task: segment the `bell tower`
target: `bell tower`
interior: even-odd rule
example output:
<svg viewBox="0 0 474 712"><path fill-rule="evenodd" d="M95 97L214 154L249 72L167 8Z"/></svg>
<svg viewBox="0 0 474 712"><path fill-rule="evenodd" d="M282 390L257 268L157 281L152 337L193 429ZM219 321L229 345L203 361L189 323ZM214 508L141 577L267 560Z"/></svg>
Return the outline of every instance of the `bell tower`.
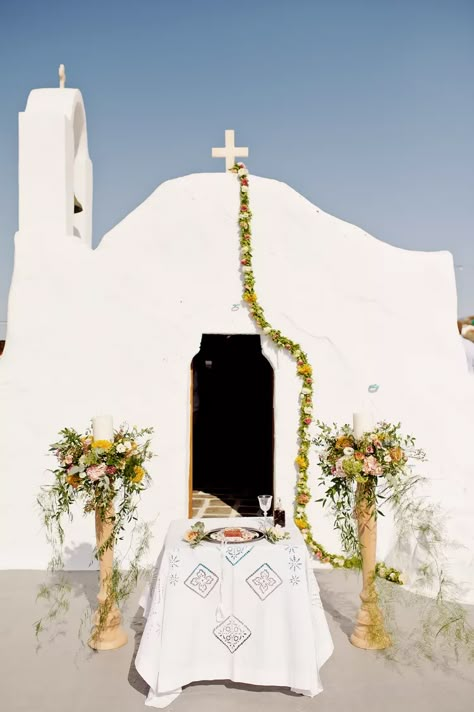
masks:
<svg viewBox="0 0 474 712"><path fill-rule="evenodd" d="M59 70L60 88L38 89L30 92L25 110L19 114L19 233L40 233L45 236L75 235L90 247L92 239L92 165L88 150L86 116L82 96L79 90L65 87L65 72L62 64Z"/></svg>

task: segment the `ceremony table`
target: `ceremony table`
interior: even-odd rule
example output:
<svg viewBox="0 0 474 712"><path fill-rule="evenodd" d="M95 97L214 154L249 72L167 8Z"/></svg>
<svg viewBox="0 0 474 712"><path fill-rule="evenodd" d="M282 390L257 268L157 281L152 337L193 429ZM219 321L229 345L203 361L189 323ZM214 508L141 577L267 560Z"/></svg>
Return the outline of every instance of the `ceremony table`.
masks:
<svg viewBox="0 0 474 712"><path fill-rule="evenodd" d="M265 539L243 544L222 544L204 541L193 549L182 537L194 521L172 521L156 565L152 582L140 601L147 621L135 661L136 670L151 687L145 705L164 708L179 695L183 686L194 681L227 680L261 686L281 686L311 697L322 691L319 670L332 653L333 645L319 593L319 589L302 536L296 528L290 530L292 538L273 544ZM206 530L219 527L242 526L257 528L261 520L254 518L206 519Z"/></svg>

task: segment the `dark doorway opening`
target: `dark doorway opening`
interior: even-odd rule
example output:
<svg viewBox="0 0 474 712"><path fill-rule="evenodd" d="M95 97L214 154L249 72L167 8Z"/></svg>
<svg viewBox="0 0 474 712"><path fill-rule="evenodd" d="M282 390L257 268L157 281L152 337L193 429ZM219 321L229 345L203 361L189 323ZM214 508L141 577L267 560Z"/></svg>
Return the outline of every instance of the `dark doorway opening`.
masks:
<svg viewBox="0 0 474 712"><path fill-rule="evenodd" d="M197 516L227 516L226 512L218 511L218 500L243 516L256 515L258 511L258 494L273 494L273 368L262 353L259 335L225 335L203 334L199 353L192 360L193 396L192 461L192 482L193 498L202 504L199 496L204 493L213 497L209 511L202 512ZM194 506L193 515L197 515L198 507Z"/></svg>

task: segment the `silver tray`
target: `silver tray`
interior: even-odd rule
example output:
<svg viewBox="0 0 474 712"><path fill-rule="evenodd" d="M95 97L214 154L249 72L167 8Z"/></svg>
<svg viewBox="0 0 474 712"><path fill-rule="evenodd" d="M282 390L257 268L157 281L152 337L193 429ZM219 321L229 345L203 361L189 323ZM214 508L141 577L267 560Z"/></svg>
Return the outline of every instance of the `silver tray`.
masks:
<svg viewBox="0 0 474 712"><path fill-rule="evenodd" d="M226 529L230 529L235 527L227 526L229 527L221 527L208 531L205 536L205 539L213 543L221 544L223 540L227 544L247 544L252 543L261 539L264 537L264 533L260 530L249 527L242 527L236 526L236 528L252 533L253 535L252 539L247 540L235 539L225 538L227 539L217 539L215 535L221 533Z"/></svg>

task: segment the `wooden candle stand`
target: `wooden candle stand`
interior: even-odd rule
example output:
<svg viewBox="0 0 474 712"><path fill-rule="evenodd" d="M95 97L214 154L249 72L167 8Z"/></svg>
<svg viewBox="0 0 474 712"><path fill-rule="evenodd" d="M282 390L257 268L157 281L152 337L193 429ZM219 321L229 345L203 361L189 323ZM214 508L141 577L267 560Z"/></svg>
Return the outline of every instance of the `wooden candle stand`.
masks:
<svg viewBox="0 0 474 712"><path fill-rule="evenodd" d="M367 487L372 485L362 484L357 484L356 509L362 564L363 587L360 596L362 603L357 616L356 626L350 638L351 643L357 647L369 650L380 650L391 646L391 640L384 627L383 617L378 604L378 599L375 585L376 547L377 523L375 515L375 505L372 501L367 499Z"/></svg>
<svg viewBox="0 0 474 712"><path fill-rule="evenodd" d="M96 650L110 650L118 648L127 643L128 637L121 625L121 614L112 596L108 594L109 583L113 570L113 546L106 549L99 558L100 568L100 586L98 596L98 608L94 616L94 628L90 639L88 643L90 647ZM97 509L95 515L96 537L96 544L98 552L113 533L115 511L112 504L106 512L105 521L100 517L100 513Z"/></svg>

